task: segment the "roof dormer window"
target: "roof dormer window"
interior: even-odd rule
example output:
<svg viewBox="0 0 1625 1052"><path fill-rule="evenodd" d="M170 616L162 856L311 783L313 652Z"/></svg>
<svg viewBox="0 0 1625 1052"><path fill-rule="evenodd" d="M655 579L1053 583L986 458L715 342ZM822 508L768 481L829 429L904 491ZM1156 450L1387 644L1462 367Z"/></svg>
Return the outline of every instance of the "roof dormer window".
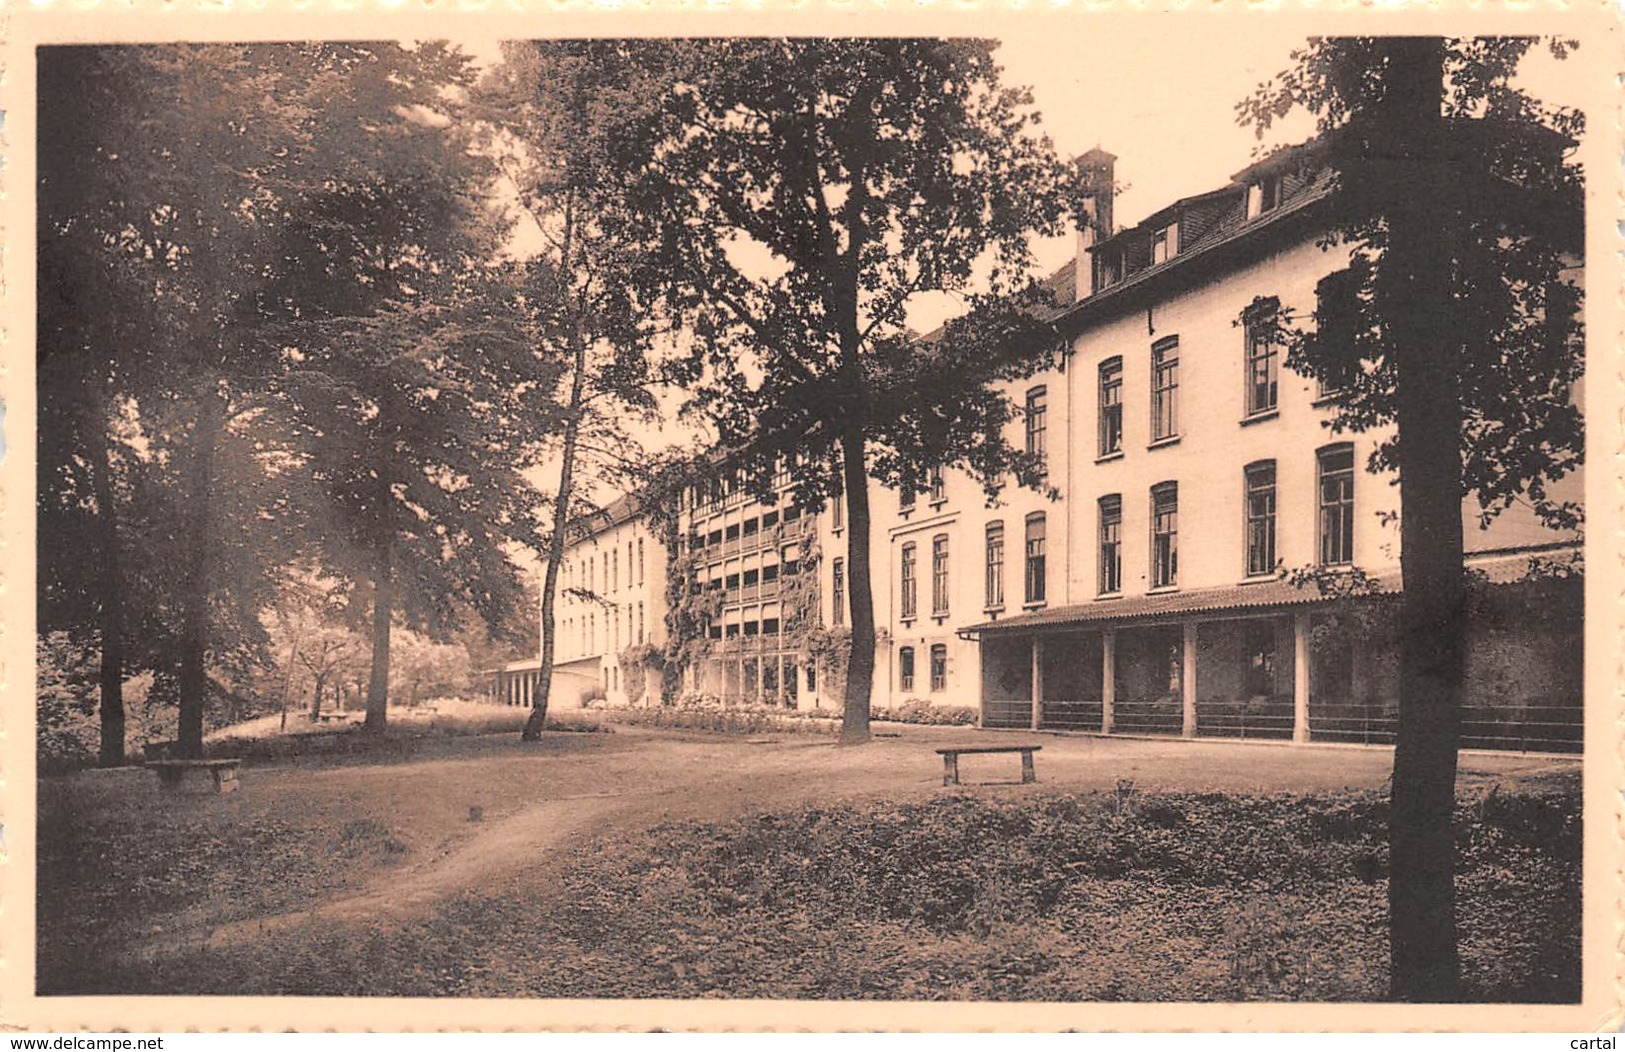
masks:
<svg viewBox="0 0 1625 1052"><path fill-rule="evenodd" d="M1280 204L1281 179L1279 175L1266 175L1248 186L1247 210L1248 218L1251 219L1276 208Z"/></svg>
<svg viewBox="0 0 1625 1052"><path fill-rule="evenodd" d="M1172 223L1167 226L1153 232L1151 239L1151 265L1154 266L1165 262L1176 254L1178 250L1178 223Z"/></svg>

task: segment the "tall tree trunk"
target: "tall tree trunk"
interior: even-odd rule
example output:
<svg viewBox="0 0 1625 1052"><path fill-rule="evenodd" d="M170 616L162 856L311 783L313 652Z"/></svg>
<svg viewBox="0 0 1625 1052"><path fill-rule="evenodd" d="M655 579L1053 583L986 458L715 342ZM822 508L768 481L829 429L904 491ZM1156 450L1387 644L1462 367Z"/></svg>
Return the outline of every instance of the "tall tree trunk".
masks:
<svg viewBox="0 0 1625 1052"><path fill-rule="evenodd" d="M386 520L376 541L374 579L373 639L371 668L367 691L363 731L381 734L386 727L390 669L390 642L393 602L392 557L393 538L387 523L387 512L381 508L380 515Z"/></svg>
<svg viewBox="0 0 1625 1052"><path fill-rule="evenodd" d="M843 744L859 744L870 740L871 695L875 662L875 628L869 540L871 521L868 497L865 439L861 426L850 426L842 440L843 478L846 504L847 554L847 583L850 602L851 646L844 693L843 718L839 741Z"/></svg>
<svg viewBox="0 0 1625 1052"><path fill-rule="evenodd" d="M1452 824L1464 669L1465 592L1463 561L1461 414L1452 361L1452 251L1445 231L1448 171L1443 167L1443 40L1423 38L1394 41L1382 121L1398 164L1384 184L1398 190L1389 208L1389 245L1382 262L1392 294L1393 341L1397 376L1396 420L1401 481L1401 564L1404 596L1399 681L1399 720L1390 812L1390 906L1391 995L1399 1000L1433 1002L1454 1001L1460 996L1454 889L1455 848Z"/></svg>
<svg viewBox="0 0 1625 1052"><path fill-rule="evenodd" d="M323 692L328 673L324 671L317 674L315 679L312 703L310 711L310 719L312 723L318 722L321 714L321 707Z"/></svg>
<svg viewBox="0 0 1625 1052"><path fill-rule="evenodd" d="M560 565L566 548L570 506L573 492L575 463L585 389L586 342L578 325L573 336L573 374L550 541L541 594L540 627L540 665L533 706L522 732L522 741L535 741L541 739L549 704L555 653L555 629L556 589Z"/></svg>
<svg viewBox="0 0 1625 1052"><path fill-rule="evenodd" d="M179 672L178 752L182 758L200 758L203 754L203 719L207 697L208 675L206 668L212 544L212 483L216 449L223 427L224 409L215 390L205 390L199 400L191 461L188 471L186 500L191 507L183 551L185 558Z"/></svg>
<svg viewBox="0 0 1625 1052"><path fill-rule="evenodd" d="M126 660L124 612L124 587L118 528L118 509L113 483L105 416L98 415L89 428L94 444L91 459L92 488L97 507L96 521L99 529L101 584L99 619L100 647L99 693L100 719L99 764L104 767L122 766L125 758L126 716L122 691Z"/></svg>

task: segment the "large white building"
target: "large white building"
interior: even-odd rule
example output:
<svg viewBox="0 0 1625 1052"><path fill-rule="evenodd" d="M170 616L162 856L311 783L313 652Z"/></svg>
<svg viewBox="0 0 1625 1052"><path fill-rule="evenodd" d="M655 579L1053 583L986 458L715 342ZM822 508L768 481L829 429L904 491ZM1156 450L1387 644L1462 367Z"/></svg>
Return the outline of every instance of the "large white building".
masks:
<svg viewBox="0 0 1625 1052"><path fill-rule="evenodd" d="M1308 147L1247 168L1213 191L1174 202L1128 229L1113 227L1113 156L1096 151L1082 159L1100 175L1075 259L1049 279L1061 302L1055 320L1070 342L1059 365L1005 391L1019 409L1008 440L1043 455L1056 499L1011 487L990 507L979 485L953 470L922 479L911 493L871 485L871 543L877 640L874 706L914 701L977 707L983 726L1377 742L1393 740L1397 651L1391 640L1352 631L1328 599L1283 579L1283 569L1360 570L1389 588L1398 588L1398 491L1394 478L1367 471L1368 455L1389 433L1332 434L1330 393L1285 368L1267 321L1274 310L1311 314L1321 282L1347 267L1347 252L1320 244L1331 180ZM825 631L845 625L847 536L838 501L818 516L797 517L783 484L771 506L749 499L738 484L698 488L684 503L678 542L692 589L719 596L703 656L682 672L684 687L743 700L797 706L839 706L839 692L806 644L813 614ZM1542 616L1517 617L1531 560L1561 561L1579 550L1579 536L1550 531L1517 507L1466 538L1470 561L1498 590L1515 616L1475 619L1468 643L1467 744L1577 748L1582 717L1579 585L1541 586ZM654 700L656 691L632 689L616 659L625 639L651 639L666 610L665 549L630 568L636 546L657 547L631 505L622 503L572 540L570 584L611 603L572 601L560 630L561 668L597 677L612 701ZM1580 499L1580 477L1558 481L1552 495Z"/></svg>

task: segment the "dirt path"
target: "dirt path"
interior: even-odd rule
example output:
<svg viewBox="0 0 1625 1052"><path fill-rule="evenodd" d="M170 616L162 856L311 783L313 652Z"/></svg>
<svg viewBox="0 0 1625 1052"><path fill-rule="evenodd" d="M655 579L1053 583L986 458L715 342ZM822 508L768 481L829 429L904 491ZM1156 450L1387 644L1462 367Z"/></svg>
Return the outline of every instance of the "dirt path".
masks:
<svg viewBox="0 0 1625 1052"><path fill-rule="evenodd" d="M920 799L947 792L1002 793L1110 790L1126 779L1147 790L1296 791L1382 785L1392 764L1386 751L1261 748L1225 744L1040 737L1039 785L1019 786L1014 754L962 760L966 786L944 790L936 747L955 742L969 744L975 733L961 728L908 728L858 749L840 748L825 736L789 735L743 739L619 727L614 747L583 754L466 758L418 765L412 792L459 801L477 789L498 803L493 817L418 861L376 872L358 888L305 909L230 923L209 931L206 946L226 947L313 920L385 928L428 914L453 895L502 882L524 872L527 882L544 879L572 848L605 832L637 832L669 820L721 821L747 813L853 800ZM1567 768L1568 761L1510 755L1463 762L1466 778L1511 782ZM147 943L142 957L197 943L195 938ZM353 770L334 774L350 783L382 775Z"/></svg>

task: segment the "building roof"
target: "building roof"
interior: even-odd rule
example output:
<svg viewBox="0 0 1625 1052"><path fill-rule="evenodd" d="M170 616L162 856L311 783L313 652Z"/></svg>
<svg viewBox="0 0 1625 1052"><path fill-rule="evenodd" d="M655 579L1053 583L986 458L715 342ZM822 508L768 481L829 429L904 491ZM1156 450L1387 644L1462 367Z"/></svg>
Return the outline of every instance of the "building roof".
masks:
<svg viewBox="0 0 1625 1052"><path fill-rule="evenodd" d="M591 537L638 517L642 510L642 501L639 493L630 491L607 505L581 514L569 525L568 532L572 544Z"/></svg>
<svg viewBox="0 0 1625 1052"><path fill-rule="evenodd" d="M1096 600L1086 603L1055 607L969 626L958 631L986 633L1009 633L1062 626L1150 621L1178 616L1312 605L1330 600L1313 587L1300 587L1286 580L1272 578L1256 582L1137 596ZM1525 578L1532 559L1544 554L1563 556L1577 548L1495 553L1466 560L1469 568L1484 574L1491 584L1511 584ZM1372 576L1383 593L1399 593L1401 585L1399 568L1393 567Z"/></svg>

